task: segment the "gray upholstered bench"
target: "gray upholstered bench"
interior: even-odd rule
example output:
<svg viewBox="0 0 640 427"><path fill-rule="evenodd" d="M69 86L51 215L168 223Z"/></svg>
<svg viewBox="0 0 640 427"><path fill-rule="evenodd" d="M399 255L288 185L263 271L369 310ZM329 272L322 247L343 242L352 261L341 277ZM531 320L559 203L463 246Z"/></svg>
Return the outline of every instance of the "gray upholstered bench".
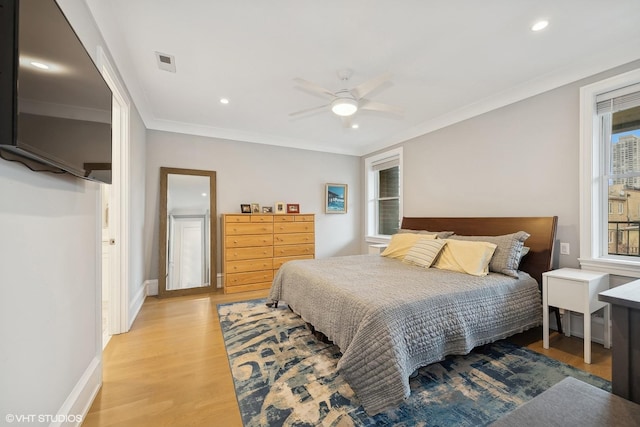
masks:
<svg viewBox="0 0 640 427"><path fill-rule="evenodd" d="M567 377L535 398L497 420L492 426L499 427L525 427L529 426L596 427L610 426L623 427L629 426L636 427L640 426L640 405L617 396L571 377Z"/></svg>

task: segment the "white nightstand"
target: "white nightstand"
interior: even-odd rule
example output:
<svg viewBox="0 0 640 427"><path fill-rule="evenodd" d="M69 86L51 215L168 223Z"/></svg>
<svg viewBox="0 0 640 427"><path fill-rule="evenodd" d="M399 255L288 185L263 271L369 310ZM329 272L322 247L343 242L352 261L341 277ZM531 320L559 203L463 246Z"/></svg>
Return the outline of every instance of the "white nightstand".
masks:
<svg viewBox="0 0 640 427"><path fill-rule="evenodd" d="M608 304L598 300L598 293L609 289L609 278L608 274L569 268L560 269L543 273L543 345L544 349L549 349L549 306L557 307L570 311L578 312L584 314L584 357L585 363L591 364L591 314L604 307L604 348L611 348L611 338L609 324L610 317ZM565 335L571 336L570 313L563 317Z"/></svg>
<svg viewBox="0 0 640 427"><path fill-rule="evenodd" d="M371 254L380 254L387 248L388 244L370 244L368 247L368 253Z"/></svg>

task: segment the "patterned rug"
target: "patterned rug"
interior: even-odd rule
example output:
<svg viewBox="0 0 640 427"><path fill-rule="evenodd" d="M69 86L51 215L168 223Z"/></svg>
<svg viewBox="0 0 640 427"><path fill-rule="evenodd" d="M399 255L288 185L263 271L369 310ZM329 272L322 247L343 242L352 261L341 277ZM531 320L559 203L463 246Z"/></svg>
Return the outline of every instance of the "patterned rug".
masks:
<svg viewBox="0 0 640 427"><path fill-rule="evenodd" d="M243 423L247 427L264 426L481 426L489 424L568 376L573 377L610 391L609 382L540 354L504 341L480 347L468 355L453 357L420 369L417 377L411 380L411 394L403 404L393 410L370 417L365 413L353 391L336 370L336 365L341 353L336 346L316 340L299 316L293 313L283 303L276 309L266 307L263 299L217 306Z"/></svg>

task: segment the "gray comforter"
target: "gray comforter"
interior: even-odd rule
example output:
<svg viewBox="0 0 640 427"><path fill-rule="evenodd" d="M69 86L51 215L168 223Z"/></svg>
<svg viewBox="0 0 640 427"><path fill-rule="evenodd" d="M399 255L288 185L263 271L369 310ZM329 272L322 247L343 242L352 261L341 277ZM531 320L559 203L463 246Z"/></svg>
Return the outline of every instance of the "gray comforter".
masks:
<svg viewBox="0 0 640 427"><path fill-rule="evenodd" d="M524 272L518 279L495 273L480 277L431 268L427 269L407 265L397 260L375 255L359 255L315 260L290 261L282 266L275 277L269 296L272 301L284 301L307 322L323 333L341 349L342 356L338 363L339 371L354 390L365 410L372 415L397 405L410 394L409 375L418 368L443 359L448 355L469 353L474 347L504 338L540 324L542 311L541 300L537 282Z"/></svg>

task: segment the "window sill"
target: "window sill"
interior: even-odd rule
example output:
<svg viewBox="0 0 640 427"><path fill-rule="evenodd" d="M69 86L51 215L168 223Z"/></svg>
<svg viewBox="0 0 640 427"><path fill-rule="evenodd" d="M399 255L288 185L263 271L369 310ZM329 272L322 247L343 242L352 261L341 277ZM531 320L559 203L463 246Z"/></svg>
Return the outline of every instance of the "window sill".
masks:
<svg viewBox="0 0 640 427"><path fill-rule="evenodd" d="M634 261L618 259L600 258L578 258L581 268L620 276L629 277L640 278L640 261Z"/></svg>

